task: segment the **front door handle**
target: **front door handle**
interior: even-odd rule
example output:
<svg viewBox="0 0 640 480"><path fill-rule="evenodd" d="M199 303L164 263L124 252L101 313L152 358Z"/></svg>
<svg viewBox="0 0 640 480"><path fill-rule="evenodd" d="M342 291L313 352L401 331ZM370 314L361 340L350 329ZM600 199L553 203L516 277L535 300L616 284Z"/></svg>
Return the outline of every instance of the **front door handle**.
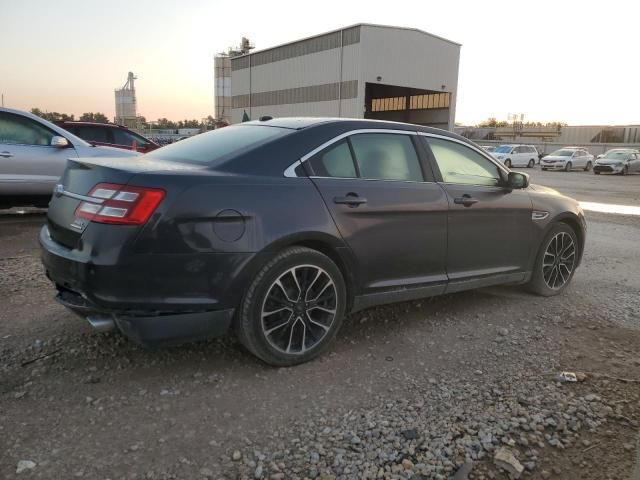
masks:
<svg viewBox="0 0 640 480"><path fill-rule="evenodd" d="M333 200L335 204L345 204L351 207L356 207L363 204L367 204L367 199L360 197L355 193L351 192L344 196L336 196Z"/></svg>
<svg viewBox="0 0 640 480"><path fill-rule="evenodd" d="M5 151L0 153L0 157L9 158L14 156L14 155L7 151Z"/></svg>
<svg viewBox="0 0 640 480"><path fill-rule="evenodd" d="M454 203L464 205L465 207L469 207L476 203L478 203L478 200L472 197L468 194L464 194L462 197L458 197L454 198Z"/></svg>

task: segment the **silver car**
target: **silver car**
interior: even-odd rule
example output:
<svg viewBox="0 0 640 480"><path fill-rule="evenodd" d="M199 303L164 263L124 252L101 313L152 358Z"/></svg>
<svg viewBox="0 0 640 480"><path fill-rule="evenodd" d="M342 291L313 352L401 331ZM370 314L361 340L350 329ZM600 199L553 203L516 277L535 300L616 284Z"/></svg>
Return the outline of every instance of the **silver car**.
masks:
<svg viewBox="0 0 640 480"><path fill-rule="evenodd" d="M604 155L599 155L593 169L595 174L606 173L620 174L623 175L633 172L640 172L640 151L636 149L622 148L608 150Z"/></svg>
<svg viewBox="0 0 640 480"><path fill-rule="evenodd" d="M31 113L7 108L0 108L0 208L22 205L47 206L54 187L64 170L67 158L90 157L138 157L139 153L116 148L94 146L65 130Z"/></svg>

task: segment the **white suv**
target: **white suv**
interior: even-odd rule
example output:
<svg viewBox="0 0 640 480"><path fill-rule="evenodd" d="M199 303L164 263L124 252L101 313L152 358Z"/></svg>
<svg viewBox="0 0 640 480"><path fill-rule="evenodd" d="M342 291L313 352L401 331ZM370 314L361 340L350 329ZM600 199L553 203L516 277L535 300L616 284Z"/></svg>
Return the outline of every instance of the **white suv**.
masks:
<svg viewBox="0 0 640 480"><path fill-rule="evenodd" d="M533 168L538 158L538 152L535 147L527 145L499 145L492 154L497 160L504 164L507 168L516 167L524 167Z"/></svg>

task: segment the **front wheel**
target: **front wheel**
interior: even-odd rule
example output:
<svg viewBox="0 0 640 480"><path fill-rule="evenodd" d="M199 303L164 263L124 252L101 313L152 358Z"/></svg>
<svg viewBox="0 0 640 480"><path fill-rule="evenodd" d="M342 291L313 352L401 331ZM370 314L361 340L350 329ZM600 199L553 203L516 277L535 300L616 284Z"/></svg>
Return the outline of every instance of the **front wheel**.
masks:
<svg viewBox="0 0 640 480"><path fill-rule="evenodd" d="M600 175L601 172L597 171L594 170L594 174L596 175Z"/></svg>
<svg viewBox="0 0 640 480"><path fill-rule="evenodd" d="M565 169L564 170L568 172L569 171L572 169L572 162L567 162L565 166Z"/></svg>
<svg viewBox="0 0 640 480"><path fill-rule="evenodd" d="M570 282L574 274L579 254L579 248L576 234L572 228L564 223L557 223L550 230L545 237L540 247L534 266L534 270L528 286L531 291L543 296L554 296L562 292Z"/></svg>
<svg viewBox="0 0 640 480"><path fill-rule="evenodd" d="M510 159L506 159L504 163L505 167L510 168L511 168L512 164Z"/></svg>
<svg viewBox="0 0 640 480"><path fill-rule="evenodd" d="M302 247L290 247L278 254L262 268L249 287L241 303L235 325L236 332L241 343L254 355L273 366L290 366L306 362L321 354L335 337L342 323L346 308L346 286L340 270L332 260L318 251Z"/></svg>
<svg viewBox="0 0 640 480"><path fill-rule="evenodd" d="M530 160L527 166L529 168L533 168L535 164L535 160L534 159L530 159Z"/></svg>
<svg viewBox="0 0 640 480"><path fill-rule="evenodd" d="M627 175L629 172L629 166L627 165L625 165L621 173L621 175Z"/></svg>
<svg viewBox="0 0 640 480"><path fill-rule="evenodd" d="M590 171L592 168L592 162L590 161L588 161L584 169L586 171Z"/></svg>

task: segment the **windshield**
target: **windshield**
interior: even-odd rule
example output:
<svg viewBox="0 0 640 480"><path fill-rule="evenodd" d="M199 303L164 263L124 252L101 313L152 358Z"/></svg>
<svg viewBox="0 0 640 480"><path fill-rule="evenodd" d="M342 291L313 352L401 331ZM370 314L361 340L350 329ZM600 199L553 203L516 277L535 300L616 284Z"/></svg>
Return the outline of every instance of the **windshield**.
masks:
<svg viewBox="0 0 640 480"><path fill-rule="evenodd" d="M566 150L560 149L562 150L558 150L551 153L550 156L572 156L574 152L574 150Z"/></svg>
<svg viewBox="0 0 640 480"><path fill-rule="evenodd" d="M624 160L628 157L629 153L629 152L625 151L621 151L620 150L616 151L611 151L607 152L603 158L609 159L613 159Z"/></svg>
<svg viewBox="0 0 640 480"><path fill-rule="evenodd" d="M504 145L502 146L500 146L495 149L495 153L510 153L513 147Z"/></svg>
<svg viewBox="0 0 640 480"><path fill-rule="evenodd" d="M292 132L292 130L275 127L250 125L236 125L218 129L189 138L153 151L145 156L152 158L176 162L206 164L210 166L218 166L228 159L230 155L242 152Z"/></svg>
<svg viewBox="0 0 640 480"><path fill-rule="evenodd" d="M496 149L496 147L490 146L487 146L483 147L485 151L492 152L494 152Z"/></svg>

